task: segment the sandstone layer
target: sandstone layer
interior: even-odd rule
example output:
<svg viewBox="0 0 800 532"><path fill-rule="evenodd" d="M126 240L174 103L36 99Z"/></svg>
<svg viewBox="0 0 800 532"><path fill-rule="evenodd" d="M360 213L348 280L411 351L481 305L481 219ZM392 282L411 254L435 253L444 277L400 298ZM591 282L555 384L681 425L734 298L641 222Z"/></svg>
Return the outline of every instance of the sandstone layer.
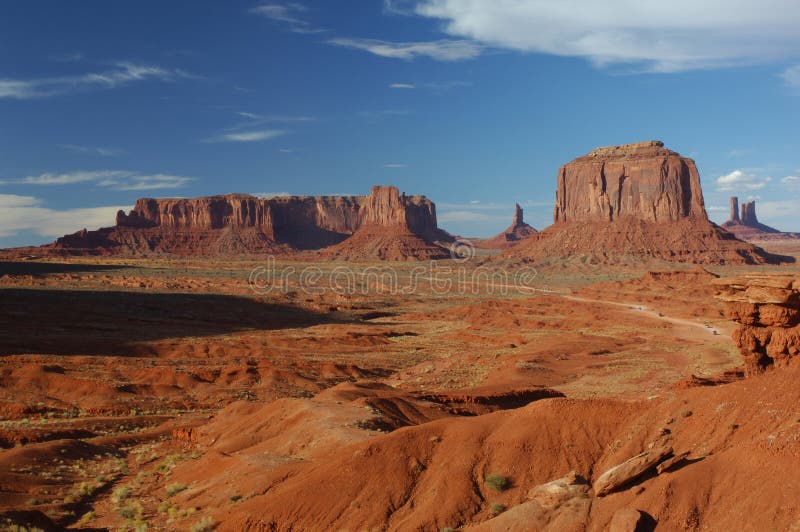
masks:
<svg viewBox="0 0 800 532"><path fill-rule="evenodd" d="M223 255L272 253L320 249L338 244L351 237L362 227L379 228L385 236L395 234L408 241L407 235L412 235L413 242L403 248L404 258L428 258L433 248L441 255L446 251L432 242L448 239L449 235L437 227L435 204L423 196L406 196L392 186L374 186L368 196L292 196L264 198L241 194L236 194L188 199L139 199L130 213L118 212L116 226L95 231L84 230L58 239L52 249L79 253L148 255L164 253L183 255ZM415 245L425 249L424 253L417 253Z"/></svg>
<svg viewBox="0 0 800 532"><path fill-rule="evenodd" d="M507 256L526 259L589 257L592 261L613 262L623 257L635 260L652 259L703 264L752 264L775 263L790 259L772 255L753 245L741 241L709 221L704 205L699 176L694 161L665 148L660 140L618 146L599 148L561 167L558 173L553 225L506 252Z"/></svg>
<svg viewBox="0 0 800 532"><path fill-rule="evenodd" d="M800 278L796 275L749 275L742 277L722 278L712 282L719 287L718 299L726 302L726 315L740 325L733 333L733 338L743 355L747 374L759 373L770 367L782 367L800 363Z"/></svg>

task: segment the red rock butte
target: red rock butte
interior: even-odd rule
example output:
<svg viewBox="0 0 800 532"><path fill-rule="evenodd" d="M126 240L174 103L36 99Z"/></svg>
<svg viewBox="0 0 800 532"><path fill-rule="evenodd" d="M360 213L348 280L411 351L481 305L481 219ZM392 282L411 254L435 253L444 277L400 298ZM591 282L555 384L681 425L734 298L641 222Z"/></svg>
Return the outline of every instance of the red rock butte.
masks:
<svg viewBox="0 0 800 532"><path fill-rule="evenodd" d="M163 253L182 255L217 255L318 250L341 243L363 228L381 228L382 234L412 235L414 241L403 249L405 256L392 258L417 258L417 245L421 248L421 258L448 256L448 252L434 241L447 241L451 236L437 228L435 204L422 195L406 196L393 186L373 186L368 196L286 196L262 198L244 194L234 194L186 199L139 199L128 215L121 210L117 215L116 226L95 231L82 231L60 238L50 248L66 252L80 253L145 255Z"/></svg>
<svg viewBox="0 0 800 532"><path fill-rule="evenodd" d="M588 257L593 261L616 261L623 257L639 260L646 258L693 263L746 263L755 264L780 262L784 258L771 255L757 247L739 240L709 221L704 205L699 175L694 161L666 148L659 140L599 148L562 166L558 172L553 225L507 252L512 257L535 259L554 257Z"/></svg>
<svg viewBox="0 0 800 532"><path fill-rule="evenodd" d="M742 203L740 211L738 196L731 197L730 204L731 211L729 220L722 224L723 228L743 240L766 241L790 239L793 240L800 238L800 234L783 232L779 230L759 222L756 212L756 204L755 200Z"/></svg>
<svg viewBox="0 0 800 532"><path fill-rule="evenodd" d="M515 204L515 211L511 225L501 233L490 238L486 239L474 239L473 242L476 247L488 249L506 249L516 245L533 235L537 233L536 229L529 225L524 220L523 210L519 204Z"/></svg>

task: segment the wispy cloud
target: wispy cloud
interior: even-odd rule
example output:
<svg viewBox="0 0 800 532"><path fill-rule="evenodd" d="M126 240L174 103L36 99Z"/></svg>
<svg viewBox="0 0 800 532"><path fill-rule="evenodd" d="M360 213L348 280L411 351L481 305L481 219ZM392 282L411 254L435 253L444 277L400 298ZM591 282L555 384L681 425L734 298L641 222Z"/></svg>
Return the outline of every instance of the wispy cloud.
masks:
<svg viewBox="0 0 800 532"><path fill-rule="evenodd" d="M389 163L382 166L385 168L393 168L397 169L402 168L406 168L407 166L406 164L398 163Z"/></svg>
<svg viewBox="0 0 800 532"><path fill-rule="evenodd" d="M716 179L717 190L722 191L748 190L749 191L762 189L772 180L771 177L763 177L737 169L725 175L721 176Z"/></svg>
<svg viewBox="0 0 800 532"><path fill-rule="evenodd" d="M132 206L107 206L61 210L57 210L45 207L44 202L36 197L5 194L0 194L0 237L12 237L24 231L31 231L39 236L48 237L55 237L74 232L82 228L95 229L99 227L113 225L117 211L130 209Z"/></svg>
<svg viewBox="0 0 800 532"><path fill-rule="evenodd" d="M364 110L357 113L360 117L369 119L373 120L385 118L390 117L407 116L412 114L410 110L394 109L381 109L377 110Z"/></svg>
<svg viewBox="0 0 800 532"><path fill-rule="evenodd" d="M0 98L25 99L44 98L88 90L117 88L134 82L151 80L168 81L190 77L187 73L177 69L168 69L156 66L135 64L122 62L116 64L114 69L96 73L88 73L79 75L25 80L0 79Z"/></svg>
<svg viewBox="0 0 800 532"><path fill-rule="evenodd" d="M241 143L260 142L270 140L285 135L286 132L282 130L259 130L257 131L244 131L232 133L228 133L207 139L203 142L212 143L224 143L228 142Z"/></svg>
<svg viewBox="0 0 800 532"><path fill-rule="evenodd" d="M389 84L389 88L396 89L425 89L436 92L443 92L455 88L472 86L473 82L453 80L447 81L421 82L399 82Z"/></svg>
<svg viewBox="0 0 800 532"><path fill-rule="evenodd" d="M793 185L800 184L800 176L790 175L792 176L787 176L781 179L781 182L785 184Z"/></svg>
<svg viewBox="0 0 800 532"><path fill-rule="evenodd" d="M785 83L787 85L794 88L800 88L800 65L795 65L784 70L781 76Z"/></svg>
<svg viewBox="0 0 800 532"><path fill-rule="evenodd" d="M58 144L57 146L62 149L78 153L95 154L107 157L114 157L126 154L126 150L107 148L67 144Z"/></svg>
<svg viewBox="0 0 800 532"><path fill-rule="evenodd" d="M468 40L453 40L445 39L434 41L406 42L394 42L375 39L345 38L335 38L326 41L330 44L337 46L365 51L378 56L397 59L412 60L419 57L425 57L440 61L458 61L476 58L483 52L484 46L476 42Z"/></svg>
<svg viewBox="0 0 800 532"><path fill-rule="evenodd" d="M317 117L302 115L271 115L240 111L234 114L245 119L242 123L232 126L227 130L231 131L246 128L250 128L269 123L310 123L319 121Z"/></svg>
<svg viewBox="0 0 800 532"><path fill-rule="evenodd" d="M312 27L305 18L305 16L309 10L305 5L295 2L278 3L274 2L260 5L250 9L250 12L279 23L285 24L290 31L297 33L306 33L311 34L324 32L328 30Z"/></svg>
<svg viewBox="0 0 800 532"><path fill-rule="evenodd" d="M260 198L264 198L281 197L290 196L291 194L287 192L259 192L257 193L252 193L252 195Z"/></svg>
<svg viewBox="0 0 800 532"><path fill-rule="evenodd" d="M167 189L181 188L194 179L189 177L165 174L149 174L120 170L105 170L103 171L79 171L63 173L44 173L33 176L27 176L20 179L0 181L0 185L7 185L11 184L39 186L52 186L69 185L83 183L92 183L100 187L105 187L121 191Z"/></svg>

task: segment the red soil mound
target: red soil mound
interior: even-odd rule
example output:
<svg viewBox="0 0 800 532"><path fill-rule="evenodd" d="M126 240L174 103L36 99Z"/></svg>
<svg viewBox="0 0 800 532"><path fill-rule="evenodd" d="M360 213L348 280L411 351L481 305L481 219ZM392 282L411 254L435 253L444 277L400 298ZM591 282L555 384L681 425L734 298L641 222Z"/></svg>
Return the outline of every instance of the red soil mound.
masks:
<svg viewBox="0 0 800 532"><path fill-rule="evenodd" d="M597 262L611 262L622 257L638 260L656 259L674 262L701 264L772 264L791 260L789 258L770 254L758 247L741 241L707 220L685 219L674 222L653 224L630 216L610 222L568 222L555 224L504 253L507 257L539 260L549 258L588 257Z"/></svg>
<svg viewBox="0 0 800 532"><path fill-rule="evenodd" d="M442 246L429 242L401 226L385 227L374 225L362 227L341 243L321 251L320 256L330 259L363 262L378 260L393 261L422 260L430 260L450 258L450 252Z"/></svg>
<svg viewBox="0 0 800 532"><path fill-rule="evenodd" d="M800 480L784 473L792 468L800 449L800 435L793 406L800 400L796 369L729 384L677 390L675 396L641 401L548 399L521 408L474 417L440 419L344 445L327 445L324 455L314 453L264 469L256 477L255 459L276 444L282 449L296 438L286 424L273 426L274 443L264 440L249 451L242 449L204 465L226 473L212 477L201 475L196 464L176 469L172 476L184 482L202 482L186 496L198 502L225 490L221 487L241 469L251 471L243 485L246 500L236 505L224 505L215 515L221 530L369 529L437 529L485 523L482 529L543 530L559 509L542 505L536 487L574 471L593 482L609 469L648 449L653 442L673 448L676 458L656 472L655 467L603 497L584 489L582 497L590 499L590 508L570 515L570 528L605 531L616 512L633 507L666 529L790 528L797 519L791 509ZM507 486L499 492L483 481L493 472L507 478ZM250 426L237 420L237 440L255 434ZM541 529L524 518L534 500ZM496 505L509 508L508 513L495 518ZM316 424L311 418L292 415L303 424ZM564 529L565 521L555 520L551 529ZM328 434L320 424L316 434Z"/></svg>

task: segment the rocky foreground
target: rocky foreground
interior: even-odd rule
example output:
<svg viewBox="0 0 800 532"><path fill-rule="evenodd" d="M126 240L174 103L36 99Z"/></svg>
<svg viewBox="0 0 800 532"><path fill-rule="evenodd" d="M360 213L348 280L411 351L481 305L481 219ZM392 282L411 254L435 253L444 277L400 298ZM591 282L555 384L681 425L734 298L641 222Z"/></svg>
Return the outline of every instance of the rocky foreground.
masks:
<svg viewBox="0 0 800 532"><path fill-rule="evenodd" d="M732 336L744 357L747 373L752 374L760 373L771 367L784 367L797 364L800 360L800 285L800 275L748 275L747 276L717 279L713 282L721 289L717 298L727 303L726 314L739 325Z"/></svg>

